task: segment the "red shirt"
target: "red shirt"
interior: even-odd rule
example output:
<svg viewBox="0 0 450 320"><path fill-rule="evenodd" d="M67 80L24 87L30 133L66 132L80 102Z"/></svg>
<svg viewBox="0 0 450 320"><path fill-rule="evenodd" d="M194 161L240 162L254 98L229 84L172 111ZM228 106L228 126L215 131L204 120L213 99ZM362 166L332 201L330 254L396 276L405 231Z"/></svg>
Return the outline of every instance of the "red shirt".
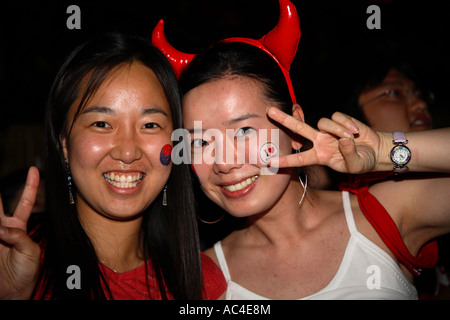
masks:
<svg viewBox="0 0 450 320"><path fill-rule="evenodd" d="M104 274L108 286L114 300L147 300L151 299L156 300L161 299L161 297L156 280L150 272L148 282L151 288L151 298L149 295L147 286L145 264L135 269L122 273L117 273L102 264L99 264L100 268ZM204 299L213 300L217 299L226 291L226 283L222 272L217 266L209 257L201 253L202 263L204 286ZM148 266L148 270L152 270L150 262L147 262ZM170 295L168 299L174 299Z"/></svg>
<svg viewBox="0 0 450 320"><path fill-rule="evenodd" d="M100 263L99 264L100 269L103 273L105 279L114 300L158 300L162 299L159 290L157 282L152 272L151 262L147 261L148 277L148 281L146 281L146 268L145 264L140 266L135 269L121 273L117 273ZM203 253L201 253L202 268L204 289L203 298L210 300L216 300L225 292L227 285L221 270L218 267L210 258ZM42 290L42 285L37 291L39 297ZM169 295L169 299L173 300L173 297ZM150 287L150 295L149 293L148 284ZM48 295L45 299L49 299Z"/></svg>

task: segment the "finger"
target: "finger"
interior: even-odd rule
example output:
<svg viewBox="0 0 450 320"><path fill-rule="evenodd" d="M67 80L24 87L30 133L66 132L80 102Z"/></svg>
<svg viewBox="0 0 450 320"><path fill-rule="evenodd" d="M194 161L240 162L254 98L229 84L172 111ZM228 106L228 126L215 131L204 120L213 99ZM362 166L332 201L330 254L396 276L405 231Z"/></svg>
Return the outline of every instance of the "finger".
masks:
<svg viewBox="0 0 450 320"><path fill-rule="evenodd" d="M39 170L35 167L30 167L27 177L26 183L22 194L14 213L14 217L22 220L27 221L31 213L34 206L39 185Z"/></svg>
<svg viewBox="0 0 450 320"><path fill-rule="evenodd" d="M359 125L362 124L362 123L355 119L343 113L339 112L334 112L331 118L331 119L342 126L347 129L354 134L360 133L359 132Z"/></svg>
<svg viewBox="0 0 450 320"><path fill-rule="evenodd" d="M300 153L291 154L270 159L269 164L270 167L279 168L296 167L300 167L318 163L314 152L312 150L308 150Z"/></svg>
<svg viewBox="0 0 450 320"><path fill-rule="evenodd" d="M303 158L298 155L300 154L293 154L289 155L272 158L268 163L268 166L272 168L277 168L296 167L301 167L303 162L302 163Z"/></svg>
<svg viewBox="0 0 450 320"><path fill-rule="evenodd" d="M0 240L12 246L17 250L22 253L31 256L39 256L39 248L37 244L27 235L25 231L17 228L9 228L0 226Z"/></svg>
<svg viewBox="0 0 450 320"><path fill-rule="evenodd" d="M360 156L357 152L356 147L354 140L347 138L343 138L339 140L339 148L342 155L347 169L349 173L360 173L364 171L363 169L364 165L363 161Z"/></svg>
<svg viewBox="0 0 450 320"><path fill-rule="evenodd" d="M318 123L318 129L323 132L325 132L329 134L331 134L340 138L354 138L354 133L348 129L344 126L337 122L327 118L321 118Z"/></svg>
<svg viewBox="0 0 450 320"><path fill-rule="evenodd" d="M315 139L318 131L310 126L304 122L297 119L287 114L275 107L270 107L267 111L267 115L272 119L281 124L295 133L302 136L311 141Z"/></svg>

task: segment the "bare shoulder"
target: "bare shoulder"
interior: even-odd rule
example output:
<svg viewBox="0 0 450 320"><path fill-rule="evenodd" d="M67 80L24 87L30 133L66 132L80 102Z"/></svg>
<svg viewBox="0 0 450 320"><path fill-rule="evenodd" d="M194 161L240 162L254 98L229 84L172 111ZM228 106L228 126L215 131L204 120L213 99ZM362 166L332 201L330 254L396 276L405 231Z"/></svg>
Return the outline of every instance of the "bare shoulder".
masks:
<svg viewBox="0 0 450 320"><path fill-rule="evenodd" d="M211 247L207 249L204 252L207 256L211 258L217 265L219 264L214 248L215 247Z"/></svg>

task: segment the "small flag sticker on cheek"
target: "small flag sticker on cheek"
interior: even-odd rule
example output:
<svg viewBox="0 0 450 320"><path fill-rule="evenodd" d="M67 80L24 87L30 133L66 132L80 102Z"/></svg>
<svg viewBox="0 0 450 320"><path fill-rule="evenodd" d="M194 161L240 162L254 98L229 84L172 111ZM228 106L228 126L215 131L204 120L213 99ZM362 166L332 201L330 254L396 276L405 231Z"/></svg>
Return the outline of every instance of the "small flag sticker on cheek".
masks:
<svg viewBox="0 0 450 320"><path fill-rule="evenodd" d="M274 157L278 154L278 150L276 146L276 145L271 142L268 142L261 146L260 151L260 158L263 163L268 163L270 159Z"/></svg>
<svg viewBox="0 0 450 320"><path fill-rule="evenodd" d="M171 158L172 146L169 144L165 144L161 150L160 155L160 161L162 165L167 166L171 163Z"/></svg>

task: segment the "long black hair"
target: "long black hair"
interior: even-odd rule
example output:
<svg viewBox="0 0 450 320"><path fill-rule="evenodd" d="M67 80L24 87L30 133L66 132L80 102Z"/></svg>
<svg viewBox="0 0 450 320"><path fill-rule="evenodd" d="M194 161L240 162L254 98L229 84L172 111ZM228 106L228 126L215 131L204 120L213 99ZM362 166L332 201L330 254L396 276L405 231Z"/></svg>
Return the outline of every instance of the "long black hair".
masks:
<svg viewBox="0 0 450 320"><path fill-rule="evenodd" d="M74 121L81 109L115 67L136 62L143 64L155 73L160 82L170 106L174 130L181 127L181 101L177 82L170 65L165 57L148 40L116 33L112 33L97 38L78 47L71 53L57 74L51 89L47 105L45 170L46 176L46 201L47 211L43 216L34 238L43 246L43 261L38 283L45 283L43 293L34 298L73 299L113 299L100 270L94 246L79 221L76 206L69 203L69 188L67 182L68 175L60 137L66 137L67 142L73 122L68 124L68 111L77 99L81 98ZM200 253L192 190L183 186L190 184L190 173L187 165L173 165L167 185L168 206L162 207L162 192L144 214L140 235L143 254L146 260L150 259L162 298L189 299L202 299L202 278ZM71 265L77 265L81 271L81 290L69 289L66 284L69 275L66 269ZM72 185L72 195L76 195L76 180ZM87 78L86 88L82 88L81 82Z"/></svg>

